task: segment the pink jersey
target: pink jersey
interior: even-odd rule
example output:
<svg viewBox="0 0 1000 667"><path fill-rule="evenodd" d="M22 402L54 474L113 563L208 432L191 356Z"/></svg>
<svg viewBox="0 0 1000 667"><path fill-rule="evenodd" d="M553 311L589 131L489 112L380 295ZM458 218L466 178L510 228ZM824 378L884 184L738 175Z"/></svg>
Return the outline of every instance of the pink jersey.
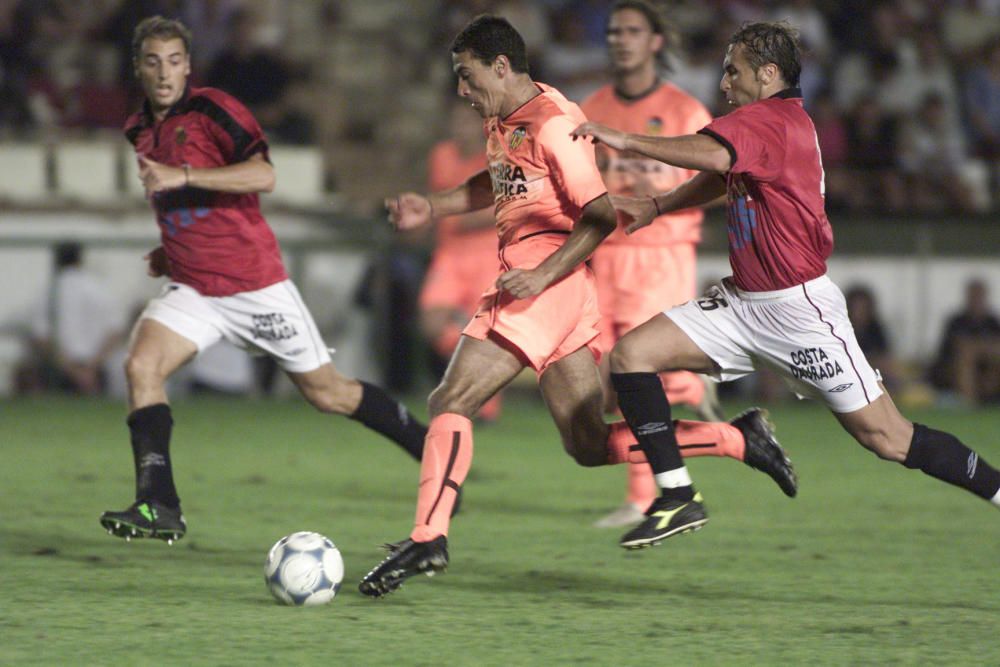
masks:
<svg viewBox="0 0 1000 667"><path fill-rule="evenodd" d="M771 97L739 108L709 124L700 132L718 140L730 153L733 165L727 176L728 228L731 267L736 285L746 291L774 291L800 284L826 274L826 261L833 249L833 233L824 209L824 174L814 125L804 109L800 90L788 89Z"/></svg>
<svg viewBox="0 0 1000 667"><path fill-rule="evenodd" d="M712 121L709 112L698 100L670 83L663 83L640 98L628 100L619 96L612 85L603 86L580 105L588 119L628 133L661 136L691 135ZM613 194L645 196L666 192L694 176L697 172L672 166L637 154L620 152L602 145L598 149L598 159L608 190ZM628 236L619 228L603 242L645 246L700 242L703 214L700 209L689 209L660 217L637 233Z"/></svg>
<svg viewBox="0 0 1000 667"><path fill-rule="evenodd" d="M235 194L186 187L153 195L152 202L161 231L161 242L170 262L170 279L190 286L204 296L226 296L260 289L287 278L277 241L261 213L257 193ZM267 158L268 146L262 130L248 110L237 100L223 91L210 88L189 88L161 122L154 121L147 103L141 111L129 117L125 126L125 134L134 147L136 154L164 164L177 167L187 164L194 168L215 168L245 161L257 153Z"/></svg>
<svg viewBox="0 0 1000 667"><path fill-rule="evenodd" d="M584 207L608 192L596 164L594 146L587 140L573 141L570 132L586 120L580 108L552 87L536 83L541 92L505 118L492 117L486 120L487 156L494 194L498 233L501 248L534 235L547 233L568 234Z"/></svg>

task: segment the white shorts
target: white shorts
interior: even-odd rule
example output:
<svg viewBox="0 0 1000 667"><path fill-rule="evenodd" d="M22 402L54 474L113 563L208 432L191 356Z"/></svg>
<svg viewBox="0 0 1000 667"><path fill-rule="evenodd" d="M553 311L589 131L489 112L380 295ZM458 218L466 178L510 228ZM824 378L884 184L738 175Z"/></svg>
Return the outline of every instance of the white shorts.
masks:
<svg viewBox="0 0 1000 667"><path fill-rule="evenodd" d="M846 413L865 407L882 394L879 373L871 367L861 351L847 315L845 299L839 288L825 275L801 285L773 292L745 292L735 287L728 278L707 291L705 295L665 312L699 348L717 363L721 370L715 376L725 382L743 377L762 365L774 369L800 398L810 398L824 402L833 412Z"/></svg>
<svg viewBox="0 0 1000 667"><path fill-rule="evenodd" d="M309 311L291 280L285 280L262 289L223 297L205 297L189 286L174 282L167 283L160 295L149 302L139 318L155 320L194 343L200 352L223 338L253 354L266 354L274 358L282 369L296 373L310 372L331 361L329 352Z"/></svg>

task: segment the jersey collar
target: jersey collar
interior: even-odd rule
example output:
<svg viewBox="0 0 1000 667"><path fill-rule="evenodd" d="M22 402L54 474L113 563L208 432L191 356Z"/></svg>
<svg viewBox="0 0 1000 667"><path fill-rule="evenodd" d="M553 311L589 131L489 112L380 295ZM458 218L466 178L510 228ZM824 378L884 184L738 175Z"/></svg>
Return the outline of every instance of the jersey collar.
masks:
<svg viewBox="0 0 1000 667"><path fill-rule="evenodd" d="M613 92L616 98L623 102L631 104L645 98L653 93L663 85L663 80L657 77L652 86L636 95L630 96L623 93L616 87L612 86Z"/></svg>
<svg viewBox="0 0 1000 667"><path fill-rule="evenodd" d="M771 96L769 99L775 98L780 99L799 98L803 97L801 89L797 87L791 87L780 91Z"/></svg>
<svg viewBox="0 0 1000 667"><path fill-rule="evenodd" d="M541 97L545 92L545 90L535 82L533 82L539 94L533 96L511 112L507 116L499 118L502 123L506 123L533 102Z"/></svg>
<svg viewBox="0 0 1000 667"><path fill-rule="evenodd" d="M169 108L167 113L164 117L164 121L172 116L186 112L187 104L189 100L191 87L189 83L186 85L181 97L176 103ZM142 110L143 125L146 127L152 127L156 122L151 109L148 98L143 101Z"/></svg>

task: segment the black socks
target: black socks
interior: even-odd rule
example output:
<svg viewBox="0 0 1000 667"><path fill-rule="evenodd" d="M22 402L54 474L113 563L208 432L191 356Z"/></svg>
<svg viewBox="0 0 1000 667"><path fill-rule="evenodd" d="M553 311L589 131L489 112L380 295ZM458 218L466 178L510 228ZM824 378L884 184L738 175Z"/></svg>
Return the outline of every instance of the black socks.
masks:
<svg viewBox="0 0 1000 667"><path fill-rule="evenodd" d="M915 423L909 451L903 465L912 469L918 469L933 477L965 489L987 500L994 498L1000 489L1000 472L979 458L978 454L960 442L955 436Z"/></svg>
<svg viewBox="0 0 1000 667"><path fill-rule="evenodd" d="M135 469L136 489L136 500L154 500L168 507L175 508L179 507L179 501L174 484L169 452L169 446L173 420L169 405L161 403L134 410L128 417L127 422L130 430Z"/></svg>
<svg viewBox="0 0 1000 667"><path fill-rule="evenodd" d="M412 416L405 406L388 396L381 388L359 380L363 391L359 406L350 417L395 442L412 456L417 461L421 460L427 428Z"/></svg>
<svg viewBox="0 0 1000 667"><path fill-rule="evenodd" d="M665 497L688 502L695 495L681 457L671 416L671 409L657 373L612 373L611 378L622 414L642 448Z"/></svg>

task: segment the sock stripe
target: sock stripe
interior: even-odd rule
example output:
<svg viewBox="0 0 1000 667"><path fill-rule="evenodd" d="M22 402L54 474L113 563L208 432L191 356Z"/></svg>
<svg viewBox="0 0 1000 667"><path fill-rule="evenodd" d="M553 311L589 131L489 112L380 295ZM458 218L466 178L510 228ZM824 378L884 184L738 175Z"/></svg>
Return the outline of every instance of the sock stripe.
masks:
<svg viewBox="0 0 1000 667"><path fill-rule="evenodd" d="M682 445L678 445L680 450L695 449L699 449L712 448L716 446L716 443L710 443L698 443Z"/></svg>
<svg viewBox="0 0 1000 667"><path fill-rule="evenodd" d="M423 523L429 523L442 497L445 488L449 485L449 481L451 487L457 489L457 485L450 478L450 474L453 469L459 450L461 433L458 431L453 431L452 447L443 477L442 483L434 502Z"/></svg>
<svg viewBox="0 0 1000 667"><path fill-rule="evenodd" d="M678 445L680 450L691 449L699 449L712 448L716 446L716 443L708 442L710 443L695 443L682 445ZM641 445L635 444L629 446L629 451L632 452L642 451Z"/></svg>

